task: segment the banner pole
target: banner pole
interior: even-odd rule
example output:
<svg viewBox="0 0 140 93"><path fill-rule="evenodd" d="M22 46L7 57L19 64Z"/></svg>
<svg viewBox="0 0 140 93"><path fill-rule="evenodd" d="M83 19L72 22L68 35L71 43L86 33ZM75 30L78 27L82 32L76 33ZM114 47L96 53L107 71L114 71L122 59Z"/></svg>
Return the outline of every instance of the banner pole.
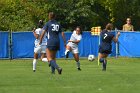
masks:
<svg viewBox="0 0 140 93"><path fill-rule="evenodd" d="M11 62L12 59L12 30L9 30L9 58Z"/></svg>
<svg viewBox="0 0 140 93"><path fill-rule="evenodd" d="M99 59L100 61L99 56L99 52L98 53L98 67L100 64L100 62ZM98 48L100 44L100 35L99 33L99 37ZM97 50L99 51L99 49Z"/></svg>
<svg viewBox="0 0 140 93"><path fill-rule="evenodd" d="M116 42L116 54L115 58L118 58L118 42ZM116 27L115 29L115 34L116 36L118 31Z"/></svg>

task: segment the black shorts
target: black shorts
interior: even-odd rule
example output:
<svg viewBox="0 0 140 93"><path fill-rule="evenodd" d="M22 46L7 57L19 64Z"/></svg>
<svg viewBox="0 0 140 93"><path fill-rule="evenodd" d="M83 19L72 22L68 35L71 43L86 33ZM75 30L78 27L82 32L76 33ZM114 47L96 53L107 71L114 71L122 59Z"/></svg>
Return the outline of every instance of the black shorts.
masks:
<svg viewBox="0 0 140 93"><path fill-rule="evenodd" d="M101 44L99 47L99 53L106 54L111 54L112 53L111 49L112 51L112 46L109 44Z"/></svg>

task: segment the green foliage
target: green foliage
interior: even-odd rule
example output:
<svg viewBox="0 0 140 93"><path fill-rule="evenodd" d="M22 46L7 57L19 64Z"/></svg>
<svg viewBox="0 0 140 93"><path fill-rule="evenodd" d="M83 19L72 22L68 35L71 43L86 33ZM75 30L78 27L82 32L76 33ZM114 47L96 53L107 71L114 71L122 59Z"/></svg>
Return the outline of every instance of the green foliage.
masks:
<svg viewBox="0 0 140 93"><path fill-rule="evenodd" d="M47 16L49 11L55 11L57 15L57 20L61 23L64 30L72 30L75 26L79 25L83 27L83 30L89 30L93 26L100 26L105 27L106 23L111 22L117 27L122 30L122 25L125 24L125 21L127 17L131 17L135 30L139 30L139 26L140 12L139 13L140 7L140 1L138 0L0 0L0 30L2 30L23 31L32 30L32 29L37 23L39 19L44 19L46 23L48 20Z"/></svg>

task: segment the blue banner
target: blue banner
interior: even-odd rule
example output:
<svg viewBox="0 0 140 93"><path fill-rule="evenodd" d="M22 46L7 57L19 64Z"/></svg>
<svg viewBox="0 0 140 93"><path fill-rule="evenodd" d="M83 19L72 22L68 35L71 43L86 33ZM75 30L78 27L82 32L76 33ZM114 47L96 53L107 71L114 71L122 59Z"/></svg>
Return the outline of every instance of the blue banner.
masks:
<svg viewBox="0 0 140 93"><path fill-rule="evenodd" d="M12 35L12 43L13 47L12 45L13 54L12 52L13 56L11 57L16 58L33 58L34 50L34 41L35 39L32 32L13 32Z"/></svg>
<svg viewBox="0 0 140 93"><path fill-rule="evenodd" d="M121 34L119 38L120 47L119 45L120 56L135 57L140 57L140 36L139 38L140 34L139 32L121 32Z"/></svg>
<svg viewBox="0 0 140 93"><path fill-rule="evenodd" d="M35 39L32 32L16 32L12 33L13 48L12 46L13 53L11 54L13 54L13 58L33 58L34 50L33 52L34 48L34 41ZM96 56L98 55L99 38L99 36L91 36L90 32L84 32L82 36L82 39L80 43L79 42L79 47L80 57L86 57L90 54L92 54ZM65 57L64 55L65 49L62 38L60 35L60 51L58 51L57 56L56 54L57 58L61 58ZM70 39L72 32L68 32L66 33L65 34L67 42ZM71 52L70 57L72 57L72 53Z"/></svg>
<svg viewBox="0 0 140 93"><path fill-rule="evenodd" d="M8 42L8 37L9 33L7 32L0 32L0 58L8 58L9 56Z"/></svg>
<svg viewBox="0 0 140 93"><path fill-rule="evenodd" d="M34 52L34 42L35 38L32 32L13 32L12 35L12 58L33 58ZM119 38L119 50L120 56L133 57L140 57L140 50L139 46L140 38L139 39L140 33L138 32L121 32L121 34ZM82 38L81 43L80 41L78 48L79 46L79 53L80 57L88 57L89 54L92 54L96 56L98 55L99 41L99 36L93 36L89 33L91 32L84 32L82 36ZM8 32L0 32L0 58L8 58L9 56L9 48L8 41L10 40L8 36ZM65 57L64 55L65 49L62 38L60 35L60 52L59 50L56 56L58 57L56 58L61 58ZM116 44L114 43L112 43L112 52L111 56L115 56L116 54ZM72 32L67 32L65 34L67 42L70 39ZM73 53L70 53L70 57L73 57L72 54Z"/></svg>

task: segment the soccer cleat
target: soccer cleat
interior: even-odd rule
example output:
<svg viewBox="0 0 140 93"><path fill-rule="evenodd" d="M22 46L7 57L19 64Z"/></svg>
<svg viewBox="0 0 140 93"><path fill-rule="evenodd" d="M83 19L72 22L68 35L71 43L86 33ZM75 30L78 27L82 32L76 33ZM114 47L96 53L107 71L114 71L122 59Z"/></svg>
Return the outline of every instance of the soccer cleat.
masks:
<svg viewBox="0 0 140 93"><path fill-rule="evenodd" d="M51 74L55 74L55 70L54 72L51 72Z"/></svg>
<svg viewBox="0 0 140 93"><path fill-rule="evenodd" d="M33 70L33 72L36 72L36 70Z"/></svg>
<svg viewBox="0 0 140 93"><path fill-rule="evenodd" d="M106 71L105 67L104 69L103 67L102 71Z"/></svg>
<svg viewBox="0 0 140 93"><path fill-rule="evenodd" d="M77 68L79 72L80 70L81 72L81 68Z"/></svg>
<svg viewBox="0 0 140 93"><path fill-rule="evenodd" d="M57 71L58 69L58 74L62 74L62 68L58 68Z"/></svg>

